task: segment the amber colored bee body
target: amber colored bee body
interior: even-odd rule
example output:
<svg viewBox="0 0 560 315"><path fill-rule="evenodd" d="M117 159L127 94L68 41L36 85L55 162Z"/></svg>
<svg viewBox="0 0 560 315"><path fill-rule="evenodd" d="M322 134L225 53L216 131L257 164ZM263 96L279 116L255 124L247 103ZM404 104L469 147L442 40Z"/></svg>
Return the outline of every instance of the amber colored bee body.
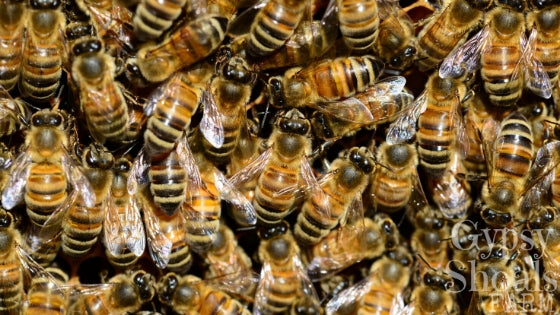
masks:
<svg viewBox="0 0 560 315"><path fill-rule="evenodd" d="M248 53L254 56L266 56L282 46L292 35L300 22L304 15L307 2L294 0L274 0L266 3L256 16L251 26L249 37L247 44L247 49Z"/></svg>
<svg viewBox="0 0 560 315"><path fill-rule="evenodd" d="M410 280L411 268L413 260L410 254L406 248L401 246L392 251L389 251L382 257L374 262L371 267L369 274L365 279L351 287L341 292L338 297L333 298L326 306L327 314L346 314L350 309L357 314L370 314L378 312L381 314L388 314L392 311L394 306L403 303L403 292ZM340 302L339 299L344 299L344 302Z"/></svg>
<svg viewBox="0 0 560 315"><path fill-rule="evenodd" d="M373 219L365 217L362 221L352 222L339 229L332 230L326 237L312 247L310 251L310 262L307 267L308 272L312 280L317 280L330 275L349 266L354 263L367 259L372 259L381 256L385 250L393 250L397 246L399 234L398 229L394 222L386 214L377 214Z"/></svg>
<svg viewBox="0 0 560 315"><path fill-rule="evenodd" d="M386 212L394 212L406 206L410 200L412 188L415 184L416 168L418 161L417 153L413 145L403 144L388 145L386 142L381 144L377 151L377 161L383 165L386 165L389 169L382 167L378 167L375 174L372 177L372 184L370 190L374 203L377 208Z"/></svg>
<svg viewBox="0 0 560 315"><path fill-rule="evenodd" d="M152 300L156 292L156 283L154 277L150 274L142 270L133 273L131 272L116 275L108 280L109 287L100 288L97 292L90 294L83 294L69 307L68 314L89 314L93 315L112 314L124 314L128 312L134 312L139 310L143 303Z"/></svg>
<svg viewBox="0 0 560 315"><path fill-rule="evenodd" d="M414 96L402 90L406 81L404 77L394 76L377 82L376 84L357 94L353 97L339 102L332 102L320 107L312 114L311 121L316 136L322 139L329 139L340 137L353 136L360 128L372 129L377 126L395 119L413 103Z"/></svg>
<svg viewBox="0 0 560 315"><path fill-rule="evenodd" d="M19 156L14 169L2 195L2 202L5 208L11 209L23 199L26 205L29 218L31 223L29 232L25 236L25 243L33 257L41 263L46 264L54 258L60 245L60 237L56 236L60 228L60 224L48 224L49 228L58 230L48 234L54 239L41 240L37 232L43 229L46 222L59 222L71 203L66 202L68 197L68 186L73 186L72 195L79 194L83 197L87 206L92 206L95 202L95 196L89 183L67 152L70 140L69 129L72 125L65 111L45 109L34 114L31 119L31 127L26 136L25 143L25 149ZM40 251L36 246L43 247ZM14 185L17 180L20 184Z"/></svg>
<svg viewBox="0 0 560 315"><path fill-rule="evenodd" d="M158 158L152 158L148 174L150 182L149 185L150 191L154 197L154 201L163 212L170 215L174 213L182 204L185 200L185 195L187 187L187 172L181 163L176 150L173 150L162 159Z"/></svg>
<svg viewBox="0 0 560 315"><path fill-rule="evenodd" d="M94 207L87 207L81 199L71 206L63 223L62 248L63 252L68 255L74 257L78 257L83 256L88 253L97 241L98 236L102 229L103 220L105 216L105 209L108 195L113 179L113 167L114 159L111 153L103 148L92 145L84 152L82 159L83 166L82 171L92 186L96 199L96 203Z"/></svg>
<svg viewBox="0 0 560 315"><path fill-rule="evenodd" d="M260 70L273 69L306 65L312 60L318 58L328 52L335 42L337 33L338 22L335 10L331 10L324 15L321 21L309 21L304 19L286 43L265 58L261 58L254 62L255 67Z"/></svg>
<svg viewBox="0 0 560 315"><path fill-rule="evenodd" d="M102 43L99 39L82 40L73 46L73 51L76 56L72 64L72 77L79 90L80 107L85 116L88 128L94 138L101 144L108 142L119 143L125 141L129 125L129 117L128 106L123 95L123 87L114 79L115 67L113 58L102 52Z"/></svg>
<svg viewBox="0 0 560 315"><path fill-rule="evenodd" d="M490 37L493 43L481 54L481 76L484 81L484 88L488 92L490 101L495 105L502 106L510 106L514 104L520 99L524 85L524 76L522 72L515 77L513 75L517 64L522 58L522 48L520 40L521 36L525 33L525 26L523 13L500 7L498 7L487 13L485 21L492 24Z"/></svg>
<svg viewBox="0 0 560 315"><path fill-rule="evenodd" d="M166 269L173 272L184 273L189 270L192 264L192 257L187 234L186 227L187 221L181 210L170 216L159 210L147 192L144 191L139 193L137 197L141 199L140 204L143 205L144 213L144 220L146 228L146 233L151 252L152 257L157 266L161 269Z"/></svg>
<svg viewBox="0 0 560 315"><path fill-rule="evenodd" d="M219 229L213 241L211 246L204 255L205 262L209 265L205 276L206 279L218 279L226 277L229 279L233 278L238 287L237 291L243 295L252 296L256 288L256 284L251 277L252 269L252 261L246 253L244 249L239 245L231 229L225 224L220 224Z"/></svg>
<svg viewBox="0 0 560 315"><path fill-rule="evenodd" d="M19 80L19 88L22 94L38 101L42 101L55 96L60 84L62 75L63 47L63 32L66 24L65 17L60 8L61 2L54 0L44 3L37 1L31 1L30 4L31 9L28 13L25 27L26 29L26 39L24 45L21 73Z"/></svg>
<svg viewBox="0 0 560 315"><path fill-rule="evenodd" d="M296 206L297 198L293 192L281 192L286 189L299 187L302 182L301 170L304 157L311 154L311 141L309 137L310 127L309 121L297 110L292 110L277 119L273 133L269 139L272 153L257 181L253 202L259 221L265 225L273 225L279 223Z"/></svg>
<svg viewBox="0 0 560 315"><path fill-rule="evenodd" d="M462 44L473 29L479 27L484 13L484 9L490 5L491 1L482 1L460 0L450 2L449 6L435 16L422 30L418 35L418 59L417 63L421 71L429 70L435 67L456 47Z"/></svg>
<svg viewBox="0 0 560 315"><path fill-rule="evenodd" d="M158 283L158 297L161 302L167 305L174 311L183 314L219 315L217 314L238 315L247 315L251 314L240 302L232 298L227 294L220 290L212 287L196 276L190 275L186 275L181 277L173 273L167 273Z"/></svg>
<svg viewBox="0 0 560 315"><path fill-rule="evenodd" d="M300 250L291 233L287 232L273 237L269 239L262 239L258 249L259 259L263 262L263 266L255 298L254 313L265 314L272 313L285 312L298 303L299 298L303 295L309 300L316 298L316 294L309 279L306 274L299 256Z"/></svg>
<svg viewBox="0 0 560 315"><path fill-rule="evenodd" d="M369 182L369 176L375 169L375 163L373 155L366 147L354 147L334 161L331 165L331 170L334 174L334 178L331 179L322 187L320 192L311 193L311 196L303 204L294 229L294 235L299 242L307 245L317 243L323 238L341 221L345 221L349 211L353 211L355 209L350 209L355 201L357 196L362 194ZM361 202L360 199L355 202Z"/></svg>
<svg viewBox="0 0 560 315"><path fill-rule="evenodd" d="M533 134L530 124L524 116L518 113L513 113L504 119L501 124L498 136L494 142L493 148L490 159L492 168L489 172L488 181L482 188L481 197L484 204L481 213L483 219L492 226L503 226L511 222L519 219L519 197L523 192L528 173L531 168L534 153L533 142Z"/></svg>
<svg viewBox="0 0 560 315"><path fill-rule="evenodd" d="M49 267L45 269L45 272L49 273L50 277L40 276L33 279L26 300L26 305L25 314L30 315L46 314L53 315L65 315L68 307L68 295L66 291L62 289L62 285L68 281L68 276L65 272L58 268Z"/></svg>
<svg viewBox="0 0 560 315"><path fill-rule="evenodd" d="M22 266L16 251L16 246L21 243L21 235L13 225L13 216L4 210L0 210L0 233L2 240L0 243L0 258L1 256L0 268L3 274L2 281L0 281L0 297L3 302L0 306L0 312L8 314L19 314L22 308L23 296L24 275L22 270Z"/></svg>
<svg viewBox="0 0 560 315"><path fill-rule="evenodd" d="M403 70L411 66L416 56L417 50L417 41L414 35L414 30L413 23L403 10L399 10L395 14L388 17L381 22L379 26L379 34L375 43L374 49L382 60L388 65L388 68L399 70Z"/></svg>
<svg viewBox="0 0 560 315"><path fill-rule="evenodd" d="M23 38L26 13L23 1L2 1L0 4L0 18L3 22L0 26L0 84L4 89L9 90L13 89L17 83L20 75L20 71L23 55Z"/></svg>
<svg viewBox="0 0 560 315"><path fill-rule="evenodd" d="M354 0L337 0L338 9L339 11L338 15L340 23L340 28L345 44L352 49L359 51L363 51L372 47L379 33L379 18L377 1L373 0L358 1Z"/></svg>
<svg viewBox="0 0 560 315"><path fill-rule="evenodd" d="M466 94L466 87L459 80L449 79L442 79L436 74L431 77L426 86L427 100L427 107L425 112L420 115L418 122L417 143L418 141L418 156L420 161L420 165L434 178L441 177L450 164L452 152L458 140L456 128L460 128L460 103Z"/></svg>
<svg viewBox="0 0 560 315"><path fill-rule="evenodd" d="M153 97L154 107L153 112L148 119L144 136L144 147L148 156L155 156L170 152L175 146L176 141L181 137L184 131L190 124L191 118L197 109L202 97L203 92L202 89L191 83L182 72L171 78L162 88L160 92Z"/></svg>
<svg viewBox="0 0 560 315"><path fill-rule="evenodd" d="M189 188L188 195L183 206L187 219L183 228L185 229L189 243L194 250L206 252L210 246L219 228L221 215L221 206L220 193L216 185L216 181L212 164L204 158L204 154L196 153L195 158L201 173L200 176L205 186Z"/></svg>
<svg viewBox="0 0 560 315"><path fill-rule="evenodd" d="M325 102L336 101L353 96L357 93L366 90L369 86L373 85L383 70L383 63L378 59L369 55L358 57L343 57L332 60L325 60L319 63L311 65L302 69L298 68L293 68L287 71L283 77L274 77L269 80L269 93L273 105L281 106L296 107L310 105L320 102ZM331 77L339 77L344 80L332 80Z"/></svg>
<svg viewBox="0 0 560 315"><path fill-rule="evenodd" d="M537 34L534 55L542 63L544 70L547 74L553 86L557 86L558 82L558 74L560 70L560 61L557 56L560 51L560 6L556 5L538 5L536 9L528 10L526 17L526 27L530 30L535 27ZM541 1L533 1L538 4Z"/></svg>
<svg viewBox="0 0 560 315"><path fill-rule="evenodd" d="M214 51L221 43L225 36L225 31L228 21L225 17L208 15L193 21L174 32L171 36L156 46L147 46L139 50L137 57L137 64L142 75L150 82L160 82L168 78L175 72L183 68L191 65L204 58Z"/></svg>
<svg viewBox="0 0 560 315"><path fill-rule="evenodd" d="M219 147L203 138L202 143L205 150L205 154L215 165L224 165L229 163L231 156L237 145L241 132L241 128L245 128L246 111L245 106L248 103L251 96L254 78L254 74L245 60L239 57L234 56L224 61L218 68L218 74L210 81L209 98L205 106L211 106L209 102L214 102L218 111L216 118L221 120L223 132L223 139ZM200 124L198 128L203 128Z"/></svg>
<svg viewBox="0 0 560 315"><path fill-rule="evenodd" d="M174 21L181 13L183 7L187 2L186 0L162 2L146 0L142 0L137 6L133 21L134 29L134 34L137 39L141 41L153 40L159 38L163 33L165 31L171 27Z"/></svg>

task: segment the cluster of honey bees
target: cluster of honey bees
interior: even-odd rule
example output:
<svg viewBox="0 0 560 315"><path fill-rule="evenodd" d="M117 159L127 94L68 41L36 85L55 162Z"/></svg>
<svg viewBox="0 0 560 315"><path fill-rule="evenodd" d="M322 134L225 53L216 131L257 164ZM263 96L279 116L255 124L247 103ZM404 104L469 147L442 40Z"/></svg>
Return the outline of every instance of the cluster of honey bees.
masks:
<svg viewBox="0 0 560 315"><path fill-rule="evenodd" d="M560 106L560 0L457 0L409 3L385 0L0 0L0 314L413 314L560 314Z"/></svg>

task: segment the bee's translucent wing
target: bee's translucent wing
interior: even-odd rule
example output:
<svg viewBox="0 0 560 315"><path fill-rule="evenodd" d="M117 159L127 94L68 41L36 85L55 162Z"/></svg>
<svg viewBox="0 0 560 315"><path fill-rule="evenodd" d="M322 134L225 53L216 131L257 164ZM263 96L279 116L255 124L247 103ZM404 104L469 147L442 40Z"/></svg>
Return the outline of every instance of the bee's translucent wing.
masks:
<svg viewBox="0 0 560 315"><path fill-rule="evenodd" d="M370 290L371 284L370 276L366 278L354 285L348 288L341 292L327 303L325 310L327 315L331 315L338 314L339 309L354 305L362 300L366 293Z"/></svg>
<svg viewBox="0 0 560 315"><path fill-rule="evenodd" d="M219 170L214 169L215 184L220 194L220 198L227 201L233 205L234 217L236 218L236 222L240 223L242 222L247 226L255 225L257 220L255 209L252 204L239 190L235 188Z"/></svg>
<svg viewBox="0 0 560 315"><path fill-rule="evenodd" d="M135 195L142 187L147 185L149 180L148 173L150 166L143 149L136 158L135 158L127 178L127 190L130 195Z"/></svg>
<svg viewBox="0 0 560 315"><path fill-rule="evenodd" d="M19 204L23 199L25 193L25 189L29 175L31 163L31 158L29 150L28 148L15 159L12 170L12 174L8 180L2 193L2 205L4 209L9 210Z"/></svg>
<svg viewBox="0 0 560 315"><path fill-rule="evenodd" d="M161 231L158 219L152 211L152 209L146 209L146 203L143 203L144 207L144 219L146 235L147 236L150 254L154 262L158 268L162 269L166 268L170 258L172 243L162 231Z"/></svg>
<svg viewBox="0 0 560 315"><path fill-rule="evenodd" d="M490 29L489 25L486 25L483 29L461 46L455 48L443 61L439 70L439 76L443 78L456 78L460 77L466 73L474 73L479 68L480 64L479 60L482 52L485 48L488 42Z"/></svg>
<svg viewBox="0 0 560 315"><path fill-rule="evenodd" d="M264 169L273 151L272 146L271 146L260 155L249 163L235 174L228 179L231 184L236 187L241 187L245 183L257 177Z"/></svg>
<svg viewBox="0 0 560 315"><path fill-rule="evenodd" d="M524 41L524 34L522 37L523 54L522 59L524 62L524 68L526 75L526 84L531 91L537 95L546 99L550 98L552 95L552 85L549 77L545 70L541 61L536 58L534 53L536 49L536 44L537 30L533 28L528 39Z"/></svg>
<svg viewBox="0 0 560 315"><path fill-rule="evenodd" d="M416 132L416 126L418 118L427 108L427 91L425 90L406 111L403 112L389 127L386 139L387 143L391 145L403 143L412 138Z"/></svg>
<svg viewBox="0 0 560 315"><path fill-rule="evenodd" d="M215 148L221 148L224 142L224 130L222 122L223 116L219 111L214 97L209 91L205 91L203 99L203 115L199 127L206 140Z"/></svg>

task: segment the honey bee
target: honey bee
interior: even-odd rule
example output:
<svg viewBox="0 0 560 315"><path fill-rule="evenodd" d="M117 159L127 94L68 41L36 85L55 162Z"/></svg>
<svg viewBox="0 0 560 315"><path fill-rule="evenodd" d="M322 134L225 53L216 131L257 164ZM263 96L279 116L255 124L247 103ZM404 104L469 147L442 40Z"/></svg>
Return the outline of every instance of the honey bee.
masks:
<svg viewBox="0 0 560 315"><path fill-rule="evenodd" d="M362 203L361 196L369 182L369 175L374 171L376 164L372 153L365 147L353 147L333 161L330 172L329 179L325 182L320 191L311 193L310 197L303 203L302 209L298 216L294 231L294 235L301 244L309 245L315 244L325 237L337 224L345 225L349 210L353 212L353 208L360 208Z"/></svg>
<svg viewBox="0 0 560 315"><path fill-rule="evenodd" d="M224 292L193 275L186 275L181 277L173 273L167 273L158 283L158 296L160 301L169 307L175 312L183 314L188 314L215 315L219 314L238 315L247 315L252 314L240 302L232 298Z"/></svg>
<svg viewBox="0 0 560 315"><path fill-rule="evenodd" d="M68 291L62 287L68 280L68 275L59 268L50 267L45 269L49 276L35 277L37 278L32 279L31 286L27 294L24 314L33 315L43 314L46 312L54 315L59 314L61 315L66 313L68 306Z"/></svg>
<svg viewBox="0 0 560 315"><path fill-rule="evenodd" d="M560 281L560 275L558 267L558 262L560 255L557 247L560 240L560 228L557 220L559 213L557 207L547 206L542 206L537 209L535 209L532 218L529 220L528 225L531 230L535 240L536 240L535 244L541 255L545 274L548 280L552 279L556 281Z"/></svg>
<svg viewBox="0 0 560 315"><path fill-rule="evenodd" d="M440 68L439 73L441 77L456 77L462 75L465 71L472 74L481 65L481 77L484 82L484 89L488 93L490 102L498 106L512 106L521 98L523 87L528 87L533 93L544 98L549 98L552 94L552 86L542 64L534 55L537 33L534 28L528 39L525 35L526 27L523 12L516 11L505 5L499 5L487 13L484 19L485 27L462 46L457 49L445 59Z"/></svg>
<svg viewBox="0 0 560 315"><path fill-rule="evenodd" d="M275 225L281 222L297 205L298 197L296 193L300 192L302 187L318 187L318 183L307 158L311 153L310 123L298 109L293 109L278 115L275 121L272 133L267 143L268 149L229 179L232 185L238 187L254 178L258 178L253 203L259 223L263 225Z"/></svg>
<svg viewBox="0 0 560 315"><path fill-rule="evenodd" d="M204 58L214 51L221 43L225 36L228 19L220 16L208 15L199 18L185 25L173 33L166 39L162 42L156 45L148 45L142 48L138 51L136 63L143 77L150 82L160 82L170 77L174 72L191 65Z"/></svg>
<svg viewBox="0 0 560 315"><path fill-rule="evenodd" d="M403 292L409 283L413 260L407 249L402 246L398 246L395 250L386 252L385 255L373 263L370 269L369 275L363 280L343 291L337 296L327 303L326 308L326 314L341 314L356 313L360 314L365 313L371 314L377 311L382 310L387 313L400 314L399 310L404 309L404 294Z"/></svg>
<svg viewBox="0 0 560 315"><path fill-rule="evenodd" d="M101 231L107 205L107 198L111 187L113 174L112 170L114 162L113 155L106 149L92 143L84 152L82 158L82 171L92 186L96 201L95 207L88 208L80 198L69 209L63 222L62 247L63 252L68 255L74 257L80 257L88 253L97 241L97 237Z"/></svg>
<svg viewBox="0 0 560 315"><path fill-rule="evenodd" d="M113 168L113 173L111 186L103 223L103 238L105 246L105 253L110 263L114 266L123 269L128 268L135 264L139 257L143 254L145 247L145 237L144 226L140 214L140 209L135 196L129 194L127 188L127 182L130 171L132 167L132 163L126 157L121 157L115 161Z"/></svg>
<svg viewBox="0 0 560 315"><path fill-rule="evenodd" d="M0 24L0 85L8 91L15 87L18 81L20 74L20 69L23 57L23 49L24 29L26 13L23 1L17 1L5 0L0 3L0 20L4 21Z"/></svg>
<svg viewBox="0 0 560 315"><path fill-rule="evenodd" d="M465 132L467 136L468 146L462 163L468 172L468 174L475 178L484 178L486 171L486 159L484 153L484 148L482 136L483 126L486 121L495 119L496 116L493 110L483 101L478 93L477 93L464 103L467 110L464 116L465 118Z"/></svg>
<svg viewBox="0 0 560 315"><path fill-rule="evenodd" d="M424 91L416 100L414 105L420 108L417 113L415 108L397 119L390 128L387 137L389 143L399 143L412 137L415 127L416 114L420 113L418 119L418 131L416 135L418 144L418 155L420 164L428 174L434 178L441 177L450 164L452 151L463 143L466 136L461 113L461 102L466 96L466 86L458 79L442 79L435 73L429 78ZM403 132L407 137L400 138Z"/></svg>
<svg viewBox="0 0 560 315"><path fill-rule="evenodd" d="M403 90L406 80L404 77L396 76L380 80L371 87L362 92L358 93L353 97L337 102L331 102L324 106L318 107L311 117L311 121L315 134L322 139L328 139L352 135L362 127L371 128L380 124L392 121L404 112L412 103L414 97Z"/></svg>
<svg viewBox="0 0 560 315"><path fill-rule="evenodd" d="M142 270L138 271L119 274L109 279L107 285L99 287L96 292L91 292L88 294L81 294L75 302L69 307L68 314L126 314L129 312L135 312L139 310L143 303L152 300L156 292L156 281L152 275Z"/></svg>
<svg viewBox="0 0 560 315"><path fill-rule="evenodd" d="M21 242L21 236L14 226L13 217L11 214L2 209L0 211L0 235L2 239L0 243L0 255L2 258L2 262L0 265L3 275L3 280L0 284L0 297L2 301L0 305L0 312L7 314L20 314L23 302L23 289L24 274L22 270L22 266L17 249Z"/></svg>
<svg viewBox="0 0 560 315"><path fill-rule="evenodd" d="M158 268L180 273L184 273L190 269L192 262L191 250L187 241L187 232L185 228L187 221L181 210L170 216L162 212L153 201L147 188L135 195L143 208L145 230L152 259Z"/></svg>
<svg viewBox="0 0 560 315"><path fill-rule="evenodd" d="M439 270L443 270L447 268L450 260L449 249L449 242L447 241L451 235L451 230L442 214L438 211L428 206L427 206L415 213L413 223L416 228L412 234L411 239L411 248L425 260L428 268ZM420 264L420 276L422 277L429 271Z"/></svg>
<svg viewBox="0 0 560 315"><path fill-rule="evenodd" d="M79 90L80 108L85 115L87 126L94 139L101 144L108 142L118 143L125 140L129 124L129 116L128 107L123 92L124 87L114 79L115 67L113 58L102 52L103 46L100 40L96 39L82 41L73 46L75 58L72 64L72 77Z"/></svg>
<svg viewBox="0 0 560 315"><path fill-rule="evenodd" d="M173 150L178 139L183 135L183 131L190 125L192 114L193 116L203 96L203 90L196 84L190 81L186 73L181 72L175 75L160 88L154 95L150 97L150 102L145 109L146 113L149 117L146 126L146 130L144 134L144 149L147 155L152 157L167 153Z"/></svg>
<svg viewBox="0 0 560 315"><path fill-rule="evenodd" d="M174 21L178 18L187 2L187 0L183 0L175 2L168 2L164 3L155 1L151 2L148 0L141 0L136 8L136 11L133 20L135 38L141 41L153 40L158 38L167 30L171 27Z"/></svg>
<svg viewBox="0 0 560 315"><path fill-rule="evenodd" d="M337 0L338 12L338 16L340 24L340 30L345 44L350 48L357 51L364 51L371 48L375 42L379 32L379 23L378 2L374 0L359 1L349 0Z"/></svg>
<svg viewBox="0 0 560 315"><path fill-rule="evenodd" d="M0 136L8 136L12 135L27 125L31 116L30 106L26 102L19 98L13 99L6 90L0 89Z"/></svg>
<svg viewBox="0 0 560 315"><path fill-rule="evenodd" d="M224 56L219 62L217 66L217 75L210 81L210 85L205 98L203 119L198 127L204 136L202 142L207 158L217 165L224 165L229 163L231 155L237 145L238 140L246 118L246 111L245 106L250 100L255 74L250 70L249 66L245 60L236 56ZM224 54L230 54L229 51Z"/></svg>
<svg viewBox="0 0 560 315"><path fill-rule="evenodd" d="M485 11L493 1L487 0L458 0L456 1L451 1L447 7L434 15L418 34L418 54L417 65L422 72L436 67L454 48L463 44L470 32L479 27Z"/></svg>
<svg viewBox="0 0 560 315"><path fill-rule="evenodd" d="M337 7L333 6L327 9L321 20L317 21L304 18L296 29L293 35L279 48L272 52L264 58L259 58L253 62L254 67L259 70L264 70L305 65L323 55L334 45L338 31L338 18L336 8Z"/></svg>
<svg viewBox="0 0 560 315"><path fill-rule="evenodd" d="M423 283L413 289L410 299L409 310L406 314L416 315L431 314L460 314L459 307L456 300L455 294L449 291L455 285L452 277L440 271L433 270L429 270L423 277Z"/></svg>
<svg viewBox="0 0 560 315"><path fill-rule="evenodd" d="M244 250L238 243L232 231L228 228L226 224L220 224L219 229L213 241L211 246L203 256L208 267L205 277L207 279L221 279L230 278L237 286L237 291L244 295L252 296L256 287L256 280L251 276L252 272L252 262Z"/></svg>
<svg viewBox="0 0 560 315"><path fill-rule="evenodd" d="M560 44L557 38L560 38L559 25L560 6L556 4L549 4L545 1L532 1L533 9L527 11L526 20L527 29L535 29L537 34L536 36L535 49L534 53L536 58L543 64L543 68L550 80L553 87L558 86L558 74L560 70L560 61L555 57L560 48Z"/></svg>
<svg viewBox="0 0 560 315"><path fill-rule="evenodd" d="M382 213L378 213L373 219L366 217L361 221L352 222L338 229L333 230L323 239L312 247L310 251L311 260L307 268L308 273L313 281L320 280L356 263L366 259L372 259L381 256L385 250L394 250L399 242L399 237L398 228L391 218Z"/></svg>
<svg viewBox="0 0 560 315"><path fill-rule="evenodd" d="M73 124L65 112L55 108L38 111L31 118L31 127L25 138L25 147L14 162L14 169L2 193L2 204L4 208L11 209L24 199L31 224L32 231L26 235L26 244L31 250L33 258L41 263L46 264L54 258L60 244L59 236L61 220L65 212L78 196L82 198L84 205L93 208L96 204L95 193L90 183L68 153L70 138L69 131ZM58 235L55 239L45 239L38 234L39 230L48 231L39 233L47 236ZM67 192L69 184L73 188L71 194ZM48 226L43 229L47 221L51 222Z"/></svg>
<svg viewBox="0 0 560 315"><path fill-rule="evenodd" d="M405 11L399 8L397 9L389 9L390 14L382 20L378 28L379 34L376 39L374 49L382 60L387 64L389 68L401 71L411 66L416 56L417 50L417 42L414 33L413 23Z"/></svg>
<svg viewBox="0 0 560 315"><path fill-rule="evenodd" d="M466 176L467 171L463 165L458 152L454 151L452 154L450 165L441 178L429 180L428 183L432 199L446 219L456 221L465 218L472 203L472 199L470 194L471 188Z"/></svg>
<svg viewBox="0 0 560 315"><path fill-rule="evenodd" d="M187 179L188 166L182 150L186 150L181 145L177 145L176 148L163 158L160 156L152 158L148 171L149 181L149 188L155 203L159 209L168 215L174 214L182 205L185 200L188 177Z"/></svg>
<svg viewBox="0 0 560 315"><path fill-rule="evenodd" d="M63 43L64 36L63 32L66 24L65 16L61 10L61 1L56 0L46 1L36 1L34 0L30 2L30 10L27 14L25 26L26 32L23 55L21 74L19 80L19 88L22 94L31 98L37 101L42 101L54 97L60 84L62 75L62 64L64 48Z"/></svg>
<svg viewBox="0 0 560 315"><path fill-rule="evenodd" d="M380 164L387 167L378 167L372 177L370 191L375 207L386 212L395 212L404 207L409 203L414 189L416 189L420 183L416 169L418 162L417 152L413 145L407 144L398 144L390 145L385 141L378 147L376 159Z"/></svg>
<svg viewBox="0 0 560 315"><path fill-rule="evenodd" d="M485 314L493 314L497 313L506 314L515 314L519 311L513 297L512 292L515 280L515 275L513 267L513 263L517 254L511 252L505 247L499 244L494 244L491 246L486 246L480 249L478 256L478 260L476 264L474 277L472 280L476 289L473 293L469 307L468 314L480 313Z"/></svg>
<svg viewBox="0 0 560 315"><path fill-rule="evenodd" d="M319 102L329 102L336 101L353 96L357 93L365 90L370 86L374 84L383 70L384 66L382 61L375 57L368 55L358 57L343 57L332 60L324 60L318 63L303 68L294 68L290 69L281 77L274 77L268 80L268 93L272 103L277 106L298 107L315 104ZM339 73L342 78L348 78L348 80L335 81L331 79L334 76L338 76Z"/></svg>
<svg viewBox="0 0 560 315"><path fill-rule="evenodd" d="M259 258L263 265L261 271L261 276L257 288L253 313L258 314L268 314L288 311L295 303L300 303L299 298L302 297L316 302L310 302L309 305L319 305L317 295L313 286L305 271L303 264L300 258L300 250L291 233L288 230L286 233L277 235L267 239L261 239L258 251ZM310 314L319 314L320 310L316 309Z"/></svg>
<svg viewBox="0 0 560 315"><path fill-rule="evenodd" d="M249 54L256 57L269 55L274 51L282 46L293 34L303 17L307 6L307 1L287 0L274 0L266 2L259 2L252 10L261 8L254 18L249 33L246 48ZM245 19L241 15L240 19Z"/></svg>
<svg viewBox="0 0 560 315"><path fill-rule="evenodd" d="M221 199L231 203L236 213L234 216L238 218L245 217L243 221L250 225L254 225L257 220L256 214L254 208L241 192L237 191L219 170L210 163L201 152L196 152L193 158L197 162L192 168L194 171L189 172L190 181L186 199L183 205L183 211L187 220L184 227L187 232L189 243L194 251L205 252L210 247L218 231L221 215ZM196 172L197 168L201 172Z"/></svg>
<svg viewBox="0 0 560 315"><path fill-rule="evenodd" d="M533 157L533 134L530 124L524 116L515 112L505 118L500 125L499 132L496 137L497 126L492 125L493 121L485 124L485 133L483 134L488 162L488 179L482 188L481 197L483 204L481 211L481 215L485 222L492 226L504 226L521 219L519 212L520 204L519 197L524 192L529 172L531 168ZM492 143L494 138L492 149L488 149Z"/></svg>

